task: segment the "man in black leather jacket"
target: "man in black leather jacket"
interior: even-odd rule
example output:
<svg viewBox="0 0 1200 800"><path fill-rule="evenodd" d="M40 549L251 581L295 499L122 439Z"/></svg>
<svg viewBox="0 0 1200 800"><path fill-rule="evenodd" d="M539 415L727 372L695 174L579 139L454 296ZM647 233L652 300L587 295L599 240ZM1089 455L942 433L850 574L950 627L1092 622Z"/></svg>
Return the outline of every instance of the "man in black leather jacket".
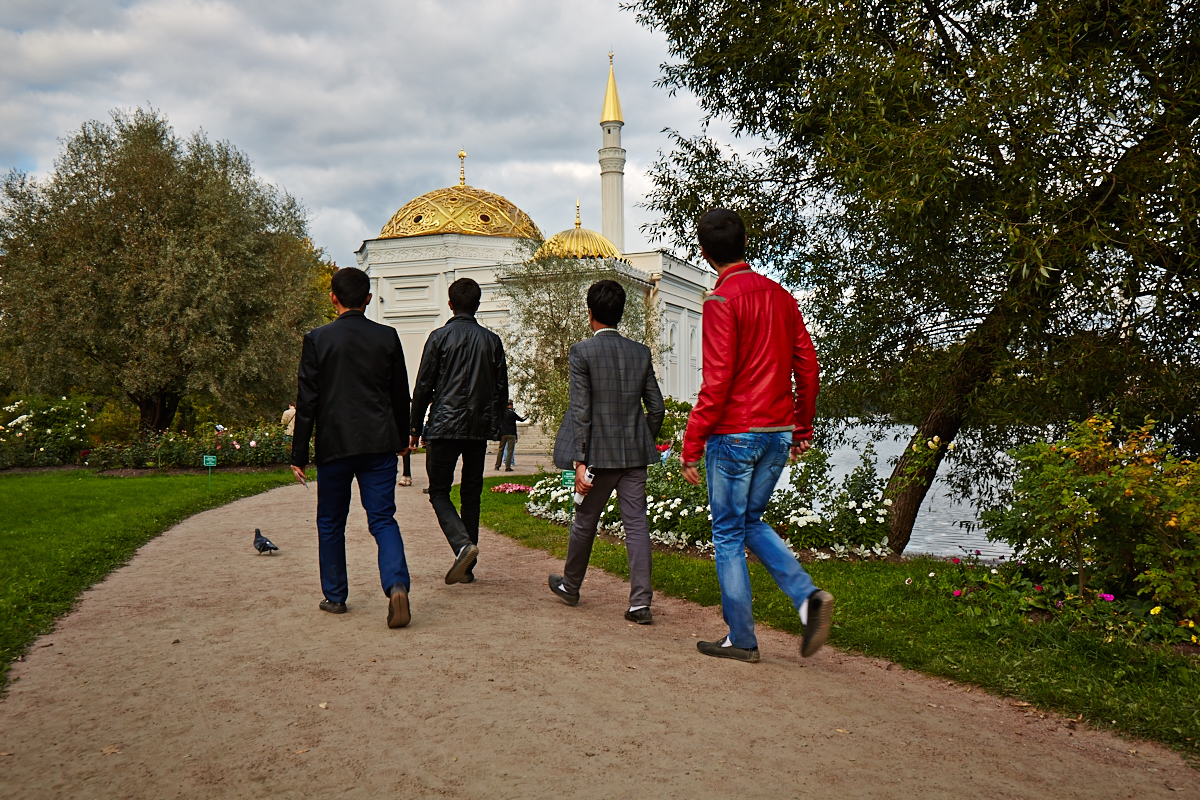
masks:
<svg viewBox="0 0 1200 800"><path fill-rule="evenodd" d="M291 464L297 480L303 483L314 425L316 430L317 516L320 573L324 598L319 608L331 613L345 613L348 590L344 532L351 498L351 483L356 477L371 533L376 540L382 588L389 599L388 626L394 628L404 627L410 620L408 593L411 584L401 536L395 517L395 488L398 453L407 452L409 393L404 354L395 329L367 320L363 310L371 298L369 277L359 269L345 267L332 277L330 298L339 314L337 320L306 333L301 354Z"/></svg>
<svg viewBox="0 0 1200 800"><path fill-rule="evenodd" d="M413 395L410 447L416 447L423 439L427 447L426 466L429 482L429 497L441 527L456 557L445 579L446 584L473 582L478 553L479 515L487 441L498 439L508 396L507 366L500 337L480 325L475 318L482 292L474 279L460 278L449 287L449 306L454 316L426 340ZM458 458L463 462L460 492L461 517L449 497ZM424 423L427 407L430 419Z"/></svg>

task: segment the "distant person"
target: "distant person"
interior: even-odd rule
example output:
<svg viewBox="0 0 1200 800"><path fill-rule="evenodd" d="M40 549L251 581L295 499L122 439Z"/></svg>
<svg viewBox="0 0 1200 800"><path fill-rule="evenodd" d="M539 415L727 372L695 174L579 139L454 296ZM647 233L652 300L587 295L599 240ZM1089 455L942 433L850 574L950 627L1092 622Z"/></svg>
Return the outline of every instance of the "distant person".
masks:
<svg viewBox="0 0 1200 800"><path fill-rule="evenodd" d="M517 430L517 423L526 421L527 417L522 417L515 411L513 401L509 400L504 415L501 425L500 438L494 470L499 470L503 459L506 465L506 471L513 471L515 464L515 447L518 439Z"/></svg>
<svg viewBox="0 0 1200 800"><path fill-rule="evenodd" d="M554 442L554 463L561 469L575 469L575 491L583 496L571 529L564 573L549 575L549 589L572 607L578 603L601 514L615 489L624 527L630 575L630 604L624 619L640 624L652 624L652 593L651 580L652 550L647 517L646 485L648 465L660 459L654 442L665 417L664 401L655 376L650 348L619 335L616 327L622 318L626 299L625 289L613 280L602 280L589 287L587 301L593 337L572 346L569 352L570 407ZM594 477L589 484L587 477L589 466Z"/></svg>
<svg viewBox="0 0 1200 800"><path fill-rule="evenodd" d="M460 278L449 286L448 298L453 317L426 340L413 395L410 447L425 442L430 501L443 531L456 557L444 580L447 584L470 583L475 580L474 569L479 553L479 516L487 442L498 439L508 394L507 364L499 336L480 325L475 317L481 298L480 286L471 278ZM449 498L458 459L463 460L460 490L460 512Z"/></svg>
<svg viewBox="0 0 1200 800"><path fill-rule="evenodd" d="M343 267L332 277L330 298L339 318L306 334L302 345L291 464L297 480L304 483L304 469L309 460L309 443L315 424L315 463L317 467L317 516L320 573L324 597L319 608L334 614L346 613L348 592L345 546L345 529L351 498L351 482L356 479L371 533L377 544L381 586L389 599L387 622L390 628L405 627L410 621L409 591L410 579L401 534L395 519L395 487L398 453L408 451L404 433L408 427L409 387L402 345L394 329L368 320L363 312L371 297L369 277L359 269Z"/></svg>
<svg viewBox="0 0 1200 800"><path fill-rule="evenodd" d="M716 565L721 593L722 614L730 632L718 642L698 642L698 650L707 655L756 662L760 659L754 628L751 587L745 552L749 547L798 610L804 631L800 653L807 658L819 650L828 637L834 597L818 588L776 532L760 520L789 455L797 457L810 448L819 370L815 351L794 297L776 282L752 270L744 260L747 233L742 219L732 211L716 208L702 217L697 228L702 255L719 274L714 290L705 300L703 314L703 383L690 415L681 456L684 478L693 485L699 484L698 463L705 460Z"/></svg>
<svg viewBox="0 0 1200 800"><path fill-rule="evenodd" d="M283 413L280 423L286 426L285 433L290 436L294 435L296 408L296 404L292 401Z"/></svg>

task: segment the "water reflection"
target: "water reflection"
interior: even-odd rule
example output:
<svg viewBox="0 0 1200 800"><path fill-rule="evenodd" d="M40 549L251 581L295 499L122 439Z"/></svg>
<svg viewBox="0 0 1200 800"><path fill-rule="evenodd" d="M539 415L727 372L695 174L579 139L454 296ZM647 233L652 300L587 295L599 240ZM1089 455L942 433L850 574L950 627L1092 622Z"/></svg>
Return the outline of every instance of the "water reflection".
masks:
<svg viewBox="0 0 1200 800"><path fill-rule="evenodd" d="M960 556L964 550L971 552L979 550L982 558L991 559L1011 556L1012 550L1006 544L989 542L981 529L967 530L959 526L960 521L978 521L973 506L952 500L947 485L939 478L930 489L915 523L910 542L905 551L906 556L925 553L943 556ZM885 478L891 474L891 461L900 455L909 440L912 430L898 426L889 430L886 438L873 444L878 457L877 470ZM832 478L836 485L860 463L862 447L845 446L831 451ZM856 432L863 442L867 442L867 431L863 429ZM788 477L786 470L780 482L786 484ZM894 442L894 435L899 433L904 438Z"/></svg>

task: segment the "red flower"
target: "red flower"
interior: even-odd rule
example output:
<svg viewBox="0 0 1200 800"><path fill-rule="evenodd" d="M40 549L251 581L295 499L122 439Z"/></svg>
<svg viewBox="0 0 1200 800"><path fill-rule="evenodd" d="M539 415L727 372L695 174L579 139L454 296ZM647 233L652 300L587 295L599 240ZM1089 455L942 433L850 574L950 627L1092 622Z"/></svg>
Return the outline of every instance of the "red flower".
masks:
<svg viewBox="0 0 1200 800"><path fill-rule="evenodd" d="M1042 587L1039 585L1035 585L1034 590L1040 592L1042 591Z"/></svg>
<svg viewBox="0 0 1200 800"><path fill-rule="evenodd" d="M957 564L961 563L959 558L954 557L956 558L952 558L952 563Z"/></svg>

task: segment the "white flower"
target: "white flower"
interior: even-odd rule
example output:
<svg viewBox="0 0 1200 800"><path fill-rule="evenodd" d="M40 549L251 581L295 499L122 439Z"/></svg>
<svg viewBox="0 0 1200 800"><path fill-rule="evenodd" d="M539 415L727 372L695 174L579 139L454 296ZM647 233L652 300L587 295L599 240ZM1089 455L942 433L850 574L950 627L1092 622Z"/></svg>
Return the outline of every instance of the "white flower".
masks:
<svg viewBox="0 0 1200 800"><path fill-rule="evenodd" d="M929 572L929 577L931 578L935 577L935 572L931 572L930 574Z"/></svg>
<svg viewBox="0 0 1200 800"><path fill-rule="evenodd" d="M888 499L883 500L884 505L889 507L893 505L893 503L892 499L888 498Z"/></svg>
<svg viewBox="0 0 1200 800"><path fill-rule="evenodd" d="M956 444L953 441L947 444L947 449L951 451L955 449Z"/></svg>
<svg viewBox="0 0 1200 800"><path fill-rule="evenodd" d="M876 522L879 523L883 523L884 521L884 517L880 516L881 517L876 517Z"/></svg>
<svg viewBox="0 0 1200 800"><path fill-rule="evenodd" d="M991 574L998 574L998 570L994 568L990 570Z"/></svg>
<svg viewBox="0 0 1200 800"><path fill-rule="evenodd" d="M689 514L689 510L685 508L679 512L681 517L685 517Z"/></svg>
<svg viewBox="0 0 1200 800"><path fill-rule="evenodd" d="M662 516L666 519L670 519L672 516L672 512L670 511L665 511Z"/></svg>
<svg viewBox="0 0 1200 800"><path fill-rule="evenodd" d="M859 524L866 524L867 521L866 518L860 516L858 519Z"/></svg>

